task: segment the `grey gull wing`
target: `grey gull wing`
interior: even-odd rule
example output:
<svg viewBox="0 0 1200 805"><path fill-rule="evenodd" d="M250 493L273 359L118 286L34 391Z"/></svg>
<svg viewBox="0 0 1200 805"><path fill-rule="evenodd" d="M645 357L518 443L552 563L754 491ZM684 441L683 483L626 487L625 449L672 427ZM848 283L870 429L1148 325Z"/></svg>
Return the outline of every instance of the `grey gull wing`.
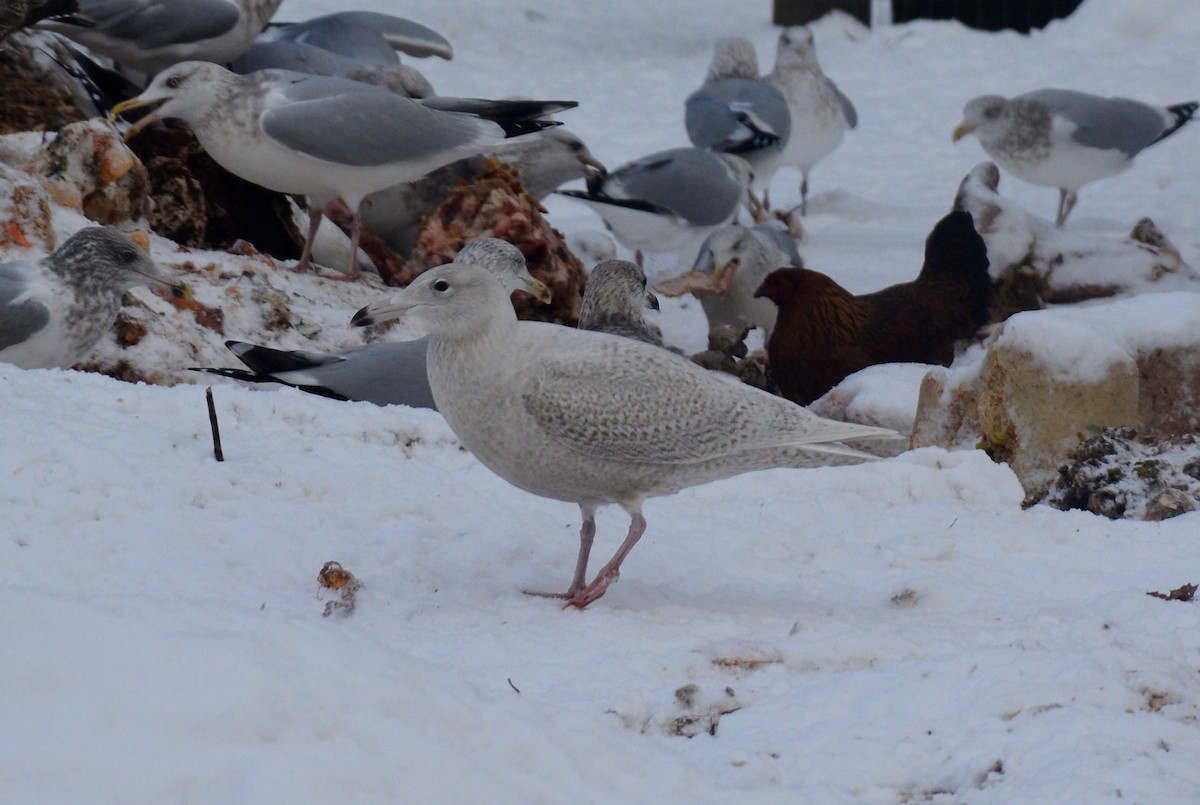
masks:
<svg viewBox="0 0 1200 805"><path fill-rule="evenodd" d="M261 118L262 131L270 138L290 148L321 160L345 165L366 166L415 160L437 153L466 146L480 137L480 119L468 116L457 117L433 110L389 91L363 85L361 90L346 92L344 84L357 83L334 78L313 77L286 87L285 94L298 102L265 112ZM331 118L343 121L337 128L326 124ZM319 86L332 81L325 92Z"/></svg>
<svg viewBox="0 0 1200 805"><path fill-rule="evenodd" d="M50 319L50 310L43 304L31 299L22 299L28 292L28 268L21 263L12 263L0 265L0 350L27 340L47 325Z"/></svg>
<svg viewBox="0 0 1200 805"><path fill-rule="evenodd" d="M184 2L169 0L80 0L81 21L90 22L96 31L134 43L143 48L154 48L175 44L194 42L215 37L232 30L241 19L237 4L224 0L188 0Z"/></svg>
<svg viewBox="0 0 1200 805"><path fill-rule="evenodd" d="M1058 89L1042 89L1015 98L1043 103L1052 114L1061 116L1077 127L1070 135L1074 141L1089 147L1104 149L1117 149L1131 157L1157 140L1168 124L1161 110L1141 102L1120 97L1102 98L1075 91Z"/></svg>

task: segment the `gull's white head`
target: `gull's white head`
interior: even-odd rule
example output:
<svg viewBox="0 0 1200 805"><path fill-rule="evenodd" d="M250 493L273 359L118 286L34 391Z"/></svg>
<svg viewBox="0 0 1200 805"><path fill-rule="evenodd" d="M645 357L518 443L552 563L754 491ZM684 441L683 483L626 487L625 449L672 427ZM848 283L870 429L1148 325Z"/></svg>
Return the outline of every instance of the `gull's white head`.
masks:
<svg viewBox="0 0 1200 805"><path fill-rule="evenodd" d="M1010 103L1006 98L996 95L983 95L975 98L966 103L963 110L963 119L953 131L952 138L955 143L963 137L973 133L983 142L988 142L1001 136L1010 119Z"/></svg>
<svg viewBox="0 0 1200 805"><path fill-rule="evenodd" d="M788 27L781 31L777 42L776 61L776 68L783 67L813 67L818 65L815 49L814 37L810 29L805 26Z"/></svg>
<svg viewBox="0 0 1200 805"><path fill-rule="evenodd" d="M551 290L529 274L523 254L512 244L496 238L480 238L465 246L451 263L426 271L401 292L358 311L352 319L353 325L364 326L400 318L411 319L425 326L429 333L446 335L472 330L488 315L478 312L489 310L486 288L494 288L505 303L498 306L497 315L515 315L507 297L516 289L530 293L546 304L551 300Z"/></svg>
<svg viewBox="0 0 1200 805"><path fill-rule="evenodd" d="M190 61L177 64L159 73L140 95L113 106L109 116L110 120L129 110L147 108L153 109L126 132L126 139L133 137L151 122L161 119L176 118L195 124L210 114L226 92L226 88L240 83L246 80L215 63L199 61Z"/></svg>
<svg viewBox="0 0 1200 805"><path fill-rule="evenodd" d="M493 321L516 322L516 315L509 299L509 292L491 272L479 265L455 262L428 270L398 293L380 302L362 308L353 316L351 324L358 326L372 325L395 319L416 323L432 336L454 338L469 337L487 330Z"/></svg>

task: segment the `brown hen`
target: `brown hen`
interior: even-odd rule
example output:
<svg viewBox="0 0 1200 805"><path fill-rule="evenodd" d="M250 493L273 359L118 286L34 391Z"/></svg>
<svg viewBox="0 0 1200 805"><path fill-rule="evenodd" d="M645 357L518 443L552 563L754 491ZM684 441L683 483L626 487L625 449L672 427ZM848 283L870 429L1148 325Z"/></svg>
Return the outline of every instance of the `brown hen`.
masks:
<svg viewBox="0 0 1200 805"><path fill-rule="evenodd" d="M853 372L880 363L911 362L948 365L953 359L955 341L970 337L987 322L991 290L986 249L969 213L956 210L939 221L927 239L924 265L916 280L891 286L870 294L855 296L824 274L801 268L781 268L768 275L754 295L770 299L780 308L777 323L767 345L771 374L785 397L803 405L812 402Z"/></svg>

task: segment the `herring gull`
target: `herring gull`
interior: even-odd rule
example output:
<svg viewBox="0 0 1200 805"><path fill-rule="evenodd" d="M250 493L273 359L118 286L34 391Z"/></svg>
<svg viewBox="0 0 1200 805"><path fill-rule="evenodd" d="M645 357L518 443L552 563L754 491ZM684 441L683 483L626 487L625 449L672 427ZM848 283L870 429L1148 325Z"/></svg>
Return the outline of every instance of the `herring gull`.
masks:
<svg viewBox="0 0 1200 805"><path fill-rule="evenodd" d="M772 72L764 79L784 93L791 115L791 132L780 160L781 164L795 166L802 172L800 215L807 214L808 177L813 166L839 146L846 130L857 127L857 113L852 103L823 72L817 60L813 35L809 28L801 26L784 29L779 36L775 63Z"/></svg>
<svg viewBox="0 0 1200 805"><path fill-rule="evenodd" d="M379 405L406 405L411 407L436 408L429 386L426 370L428 337L413 340L372 344L335 353L284 350L232 340L225 341L226 345L249 369L201 368L197 370L248 382L284 384L318 395L340 400L369 402ZM531 293L545 303L549 303L552 291L529 273L523 255L516 247L497 239L482 238L467 244L455 258L458 262L478 265L490 271L509 292L520 291Z"/></svg>
<svg viewBox="0 0 1200 805"><path fill-rule="evenodd" d="M509 138L559 124L540 117L577 105L569 101L501 101L440 97L412 100L385 89L352 80L270 70L243 77L211 62L185 62L159 74L141 95L113 107L113 117L129 109L151 107L155 110L128 130L127 138L158 118L179 118L189 123L202 146L224 169L251 182L278 192L311 197L310 226L297 270L308 268L312 241L323 215L350 214L352 253L347 279L358 274L355 259L360 231L359 205L367 194L420 177L445 164L488 149Z"/></svg>
<svg viewBox="0 0 1200 805"><path fill-rule="evenodd" d="M753 174L753 188L761 193L769 188L772 177L781 160L791 132L791 115L787 100L779 88L759 77L757 56L752 43L740 36L718 40L704 84L685 100L685 126L692 145L714 151L737 154L750 164Z"/></svg>
<svg viewBox="0 0 1200 805"><path fill-rule="evenodd" d="M647 287L647 280L643 270L631 261L617 259L608 259L600 262L590 271L582 299L578 325L579 329L608 333L634 339L663 347L662 331L658 327L645 321L644 314L647 308L659 310L658 298Z"/></svg>
<svg viewBox="0 0 1200 805"><path fill-rule="evenodd" d="M749 471L779 467L810 467L861 462L872 457L841 444L841 440L895 438L893 431L823 419L783 399L696 366L687 359L633 339L516 319L503 287L479 266L453 263L427 271L400 293L357 312L353 322L362 325L399 317L417 320L430 334L428 365L430 383L437 406L462 444L492 471L526 492L579 505L582 517L579 552L570 588L558 596L579 609L600 598L618 577L621 564L645 531L644 500ZM598 506L619 504L631 517L628 533L618 550L590 583L585 583Z"/></svg>
<svg viewBox="0 0 1200 805"><path fill-rule="evenodd" d="M0 361L24 368L67 368L81 361L112 325L120 307L123 294L134 285L149 283L170 285L144 251L126 237L103 227L88 227L72 235L53 254L38 260L23 260L0 264Z"/></svg>
<svg viewBox="0 0 1200 805"><path fill-rule="evenodd" d="M151 76L178 62L196 60L228 63L246 50L281 4L283 0L78 0L79 12L69 17L42 22L42 26L61 34L123 65Z"/></svg>
<svg viewBox="0 0 1200 805"><path fill-rule="evenodd" d="M750 188L752 173L747 162L734 154L715 154L700 148L684 147L655 152L626 164L601 177L589 180L587 191L563 190L557 193L587 204L597 212L619 242L636 251L685 252L688 262L693 258L697 244L714 229L734 219L741 204L753 210L759 205Z"/></svg>
<svg viewBox="0 0 1200 805"><path fill-rule="evenodd" d="M1085 184L1120 173L1130 167L1136 154L1174 133L1190 120L1200 104L1192 102L1163 107L1121 97L1107 98L1065 89L1042 89L1008 99L995 95L978 96L965 104L962 122L953 130L953 141L973 133L989 156L1014 176L1033 184L1059 188L1060 196L1055 224L1062 226L1075 204L1078 190Z"/></svg>

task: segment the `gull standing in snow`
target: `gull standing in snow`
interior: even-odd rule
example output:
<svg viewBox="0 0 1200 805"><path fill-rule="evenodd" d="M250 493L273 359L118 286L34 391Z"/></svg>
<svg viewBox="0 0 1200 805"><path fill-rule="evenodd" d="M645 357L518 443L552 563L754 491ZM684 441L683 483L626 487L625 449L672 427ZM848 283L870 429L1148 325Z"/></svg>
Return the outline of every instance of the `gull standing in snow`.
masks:
<svg viewBox="0 0 1200 805"><path fill-rule="evenodd" d="M39 260L24 260L0 264L0 361L24 368L67 368L81 361L112 325L119 310L123 294L134 285L149 283L171 286L145 252L126 237L102 227L86 227L70 237L52 254Z"/></svg>
<svg viewBox="0 0 1200 805"><path fill-rule="evenodd" d="M974 133L986 153L1011 174L1029 183L1058 188L1061 193L1055 223L1061 227L1077 201L1077 191L1085 184L1120 173L1130 167L1135 156L1145 148L1167 138L1189 121L1200 104L1192 102L1163 107L1119 97L1107 98L1065 89L1042 89L1008 99L995 95L978 96L965 104L962 121L953 131L953 141Z"/></svg>
<svg viewBox="0 0 1200 805"><path fill-rule="evenodd" d="M645 321L644 315L646 308L659 310L658 298L647 288L647 279L642 269L632 262L618 259L610 259L599 262L590 272L581 302L581 310L578 323L579 329L618 335L663 347L662 333L659 328Z"/></svg>
<svg viewBox="0 0 1200 805"><path fill-rule="evenodd" d="M307 392L335 399L372 402L377 405L406 405L411 407L436 408L429 385L425 364L429 340L425 337L409 341L372 344L334 354L303 351L287 351L231 340L225 344L249 369L204 368L199 370L244 381L278 383L295 387ZM523 255L516 247L498 239L482 238L467 244L454 259L458 262L475 264L491 272L508 292L521 291L531 293L544 303L551 302L550 288L529 273Z"/></svg>
<svg viewBox="0 0 1200 805"><path fill-rule="evenodd" d="M857 127L857 113L852 103L823 72L817 60L813 35L809 28L802 26L783 29L779 37L774 67L764 80L780 90L786 99L791 113L791 130L780 164L797 166L802 174L800 211L805 216L809 173L814 165L834 150L840 143L846 130Z"/></svg>
<svg viewBox="0 0 1200 805"><path fill-rule="evenodd" d="M689 292L698 297L707 319L709 331L724 325L752 326L761 330L765 340L769 338L777 316L777 307L767 299L755 298L755 292L768 274L781 267L790 266L801 267L803 263L793 240L786 230L770 223L751 228L738 224L731 224L716 230L703 243L692 269L677 277L657 283L654 289L669 296L678 296Z"/></svg>
<svg viewBox="0 0 1200 805"><path fill-rule="evenodd" d="M281 4L283 0L78 0L79 12L66 18L44 22L41 26L61 34L123 65L151 76L179 62L193 60L227 63L244 53Z"/></svg>
<svg viewBox="0 0 1200 805"><path fill-rule="evenodd" d="M505 139L560 124L539 117L577 105L569 101L499 101L438 97L414 101L385 89L346 79L269 71L242 76L210 62L184 62L160 73L141 95L113 107L113 117L129 109L154 106L154 111L129 129L127 137L133 136L152 120L175 117L189 123L201 145L224 169L253 183L281 193L310 196L310 227L297 269L308 268L313 238L323 215L351 215L351 259L346 278L357 276L356 256L360 232L359 204L367 194L418 178L447 163L492 148Z"/></svg>
<svg viewBox="0 0 1200 805"><path fill-rule="evenodd" d="M712 151L735 154L745 159L753 170L753 190L764 194L769 188L772 177L783 156L791 131L791 114L787 100L779 88L760 78L757 57L753 44L744 38L732 37L717 41L704 84L685 100L685 126L692 145Z"/></svg>
<svg viewBox="0 0 1200 805"><path fill-rule="evenodd" d="M414 319L431 333L428 369L434 399L456 436L485 466L519 488L536 495L579 504L582 517L579 553L569 588L557 597L580 609L597 600L618 577L622 563L645 531L644 500L757 469L857 463L872 457L839 443L844 439L896 438L894 431L825 420L788 401L704 369L668 351L632 339L516 319L503 287L485 270L469 264L452 263L428 271L395 296L357 312L353 323L364 325L399 317ZM585 582L598 506L618 503L632 519L624 543L590 583Z"/></svg>
<svg viewBox="0 0 1200 805"><path fill-rule="evenodd" d="M752 173L746 160L731 154L715 154L693 146L657 152L628 163L601 177L589 181L587 191L564 190L557 193L585 203L597 212L619 242L636 251L668 251L685 252L688 261L694 257L696 247L712 230L733 220L741 204L755 210L759 205L751 189Z"/></svg>
<svg viewBox="0 0 1200 805"><path fill-rule="evenodd" d="M382 86L414 99L434 95L433 87L417 69L401 63L396 51L419 57L436 56L446 59L453 58L453 49L449 41L436 32L416 22L386 14L363 11L348 11L324 15L307 21L267 26L245 53L231 63L233 72L245 74L265 69L281 69L318 75L338 76Z"/></svg>

